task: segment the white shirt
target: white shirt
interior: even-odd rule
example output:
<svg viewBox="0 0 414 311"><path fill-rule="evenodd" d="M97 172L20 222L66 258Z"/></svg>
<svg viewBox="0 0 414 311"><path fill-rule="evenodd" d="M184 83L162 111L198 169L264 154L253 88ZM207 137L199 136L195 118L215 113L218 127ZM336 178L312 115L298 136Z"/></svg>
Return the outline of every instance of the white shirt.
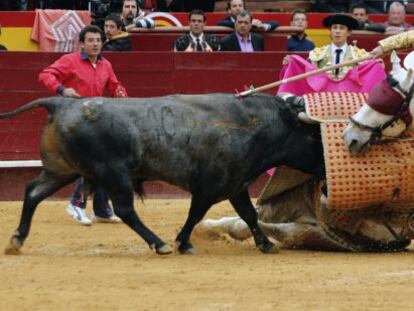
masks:
<svg viewBox="0 0 414 311"><path fill-rule="evenodd" d="M194 36L191 32L189 33L191 38L192 38L192 42L193 40L195 47L197 43L197 40L198 38L201 45L203 50L204 50L203 44L202 44L204 40L204 35L202 32L199 37Z"/></svg>
<svg viewBox="0 0 414 311"><path fill-rule="evenodd" d="M340 55L340 59L339 63L342 63L344 59L345 55L348 45L346 42L343 46L339 47L333 44L331 44L331 49L332 63L333 65L337 63L335 63L336 57L336 51L337 49L341 49L342 51Z"/></svg>

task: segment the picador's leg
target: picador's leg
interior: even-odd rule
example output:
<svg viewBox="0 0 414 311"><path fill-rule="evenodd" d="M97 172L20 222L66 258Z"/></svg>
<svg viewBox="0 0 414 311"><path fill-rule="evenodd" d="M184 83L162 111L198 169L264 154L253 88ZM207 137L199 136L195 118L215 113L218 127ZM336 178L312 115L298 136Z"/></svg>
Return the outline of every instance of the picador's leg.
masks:
<svg viewBox="0 0 414 311"><path fill-rule="evenodd" d="M131 179L128 173L119 170L116 172L108 172L106 181L102 185L104 190L110 195L113 205L115 214L121 218L123 222L127 224L130 228L140 235L148 244L151 248L156 250L157 254L170 254L173 249L148 228L145 225L141 220L135 210L133 204L133 188Z"/></svg>
<svg viewBox="0 0 414 311"><path fill-rule="evenodd" d="M63 176L57 176L47 171L43 170L37 178L30 182L26 187L25 196L21 216L20 223L17 229L12 236L9 244L5 251L6 254L18 254L19 250L22 246L29 233L33 215L39 203L43 200L51 195L64 186L72 182L78 177L77 175Z"/></svg>
<svg viewBox="0 0 414 311"><path fill-rule="evenodd" d="M267 237L271 238L281 243L282 247L287 248L296 248L331 251L346 251L348 249L328 236L325 232L322 227L315 223L298 223L294 222L288 223L269 223L258 221L259 227ZM228 234L233 238L239 240L244 240L252 236L251 232L247 224L240 217L225 217L218 220L213 220L209 219L202 222L199 226L199 231Z"/></svg>
<svg viewBox="0 0 414 311"><path fill-rule="evenodd" d="M239 217L224 217L220 219L214 220L216 219L207 219L201 222L198 226L198 230L209 233L218 234L229 234L234 238L240 240L244 240L251 237L252 235L250 230L246 223Z"/></svg>
<svg viewBox="0 0 414 311"><path fill-rule="evenodd" d="M193 194L190 207L189 214L185 223L182 229L179 233L176 238L178 249L181 254L192 254L195 252L193 247L190 241L190 237L193 229L196 224L203 218L213 203L205 196L198 194Z"/></svg>
<svg viewBox="0 0 414 311"><path fill-rule="evenodd" d="M248 190L244 190L237 196L230 199L230 201L236 211L239 215L246 223L250 229L254 238L255 242L257 246L262 252L267 253L276 252L277 248L274 244L270 242L259 227L258 224L258 218L256 210L255 210L248 194Z"/></svg>

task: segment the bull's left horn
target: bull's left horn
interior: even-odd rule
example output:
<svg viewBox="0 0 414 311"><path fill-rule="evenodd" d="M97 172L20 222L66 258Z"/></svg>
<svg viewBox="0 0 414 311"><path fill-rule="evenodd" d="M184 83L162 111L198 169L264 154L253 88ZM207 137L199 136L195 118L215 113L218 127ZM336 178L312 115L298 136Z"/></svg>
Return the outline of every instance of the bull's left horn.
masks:
<svg viewBox="0 0 414 311"><path fill-rule="evenodd" d="M306 113L307 112L300 112L298 115L298 117L302 122L310 124L318 124L318 122L310 118Z"/></svg>

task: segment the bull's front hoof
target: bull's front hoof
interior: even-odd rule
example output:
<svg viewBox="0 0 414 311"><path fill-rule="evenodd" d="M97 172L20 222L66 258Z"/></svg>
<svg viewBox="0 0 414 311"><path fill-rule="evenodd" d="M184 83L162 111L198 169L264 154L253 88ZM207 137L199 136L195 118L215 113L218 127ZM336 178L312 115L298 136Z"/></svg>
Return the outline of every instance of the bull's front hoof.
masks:
<svg viewBox="0 0 414 311"><path fill-rule="evenodd" d="M277 253L279 251L279 247L276 245L270 242L268 242L259 246L260 251L265 254L270 254Z"/></svg>
<svg viewBox="0 0 414 311"><path fill-rule="evenodd" d="M167 244L165 244L161 246L156 248L156 253L160 255L167 255L172 253L173 252L173 248Z"/></svg>
<svg viewBox="0 0 414 311"><path fill-rule="evenodd" d="M190 243L182 243L178 245L178 250L180 254L185 255L195 255L196 253L195 249L193 247Z"/></svg>
<svg viewBox="0 0 414 311"><path fill-rule="evenodd" d="M185 255L195 255L196 253L195 249L193 248L189 248L185 250L179 250L180 254Z"/></svg>
<svg viewBox="0 0 414 311"><path fill-rule="evenodd" d="M22 252L20 252L20 248L22 247L22 242L15 236L13 236L10 241L9 245L6 248L4 252L5 254L10 255L18 255Z"/></svg>

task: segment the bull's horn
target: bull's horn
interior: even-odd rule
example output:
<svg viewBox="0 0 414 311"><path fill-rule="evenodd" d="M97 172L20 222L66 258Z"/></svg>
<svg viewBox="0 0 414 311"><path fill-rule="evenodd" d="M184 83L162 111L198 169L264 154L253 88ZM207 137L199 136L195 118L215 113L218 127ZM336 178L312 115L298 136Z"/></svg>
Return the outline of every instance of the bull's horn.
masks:
<svg viewBox="0 0 414 311"><path fill-rule="evenodd" d="M299 112L298 117L302 122L310 124L318 124L318 122L310 118L306 113L307 112Z"/></svg>

